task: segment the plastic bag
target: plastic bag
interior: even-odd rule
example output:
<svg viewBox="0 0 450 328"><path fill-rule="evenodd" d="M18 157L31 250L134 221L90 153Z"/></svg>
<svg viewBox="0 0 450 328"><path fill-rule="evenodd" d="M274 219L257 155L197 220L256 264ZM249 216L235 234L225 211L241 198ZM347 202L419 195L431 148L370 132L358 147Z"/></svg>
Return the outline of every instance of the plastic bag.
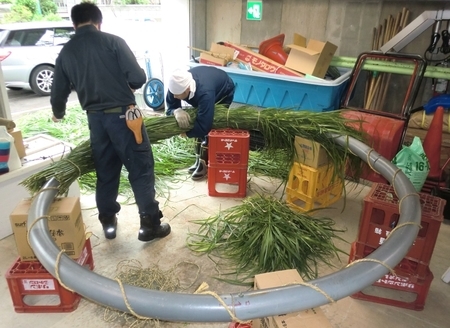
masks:
<svg viewBox="0 0 450 328"><path fill-rule="evenodd" d="M429 164L428 159L424 151L420 138L416 136L410 146L403 146L402 150L398 152L392 161L392 163L398 167L409 179L415 188L417 192L420 192L427 178L430 168Z"/></svg>

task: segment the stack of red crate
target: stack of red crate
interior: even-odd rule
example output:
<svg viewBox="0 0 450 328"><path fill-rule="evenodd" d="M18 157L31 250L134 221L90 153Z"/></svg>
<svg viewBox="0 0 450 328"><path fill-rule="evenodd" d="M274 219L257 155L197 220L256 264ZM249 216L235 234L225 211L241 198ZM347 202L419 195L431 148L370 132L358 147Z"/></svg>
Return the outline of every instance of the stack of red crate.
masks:
<svg viewBox="0 0 450 328"><path fill-rule="evenodd" d="M45 313L72 312L77 308L81 299L81 296L64 288L43 266L39 261L21 261L19 257L11 266L5 274L15 311L19 313ZM88 238L80 256L76 261L80 265L85 266L91 270L95 269L90 240ZM54 296L59 298L58 303L53 300Z"/></svg>
<svg viewBox="0 0 450 328"><path fill-rule="evenodd" d="M210 196L235 197L245 197L247 185L247 173L249 153L249 147L250 135L248 131L244 130L231 129L217 130L212 129L208 135L208 192Z"/></svg>
<svg viewBox="0 0 450 328"><path fill-rule="evenodd" d="M372 286L394 289L415 294L416 300L409 302L386 298L374 295L369 295L361 291L351 296L360 299L417 310L422 310L425 304L425 300L434 274L428 269L443 217L443 212L445 205L445 200L427 194L419 193L422 210L421 227L413 245L406 256L394 269L397 276L389 274L375 282ZM352 245L349 262L364 258L371 253L385 241L389 234L397 225L399 218L399 201L392 186L381 183L374 183L369 193L364 199L364 203L360 221L359 231L357 240Z"/></svg>

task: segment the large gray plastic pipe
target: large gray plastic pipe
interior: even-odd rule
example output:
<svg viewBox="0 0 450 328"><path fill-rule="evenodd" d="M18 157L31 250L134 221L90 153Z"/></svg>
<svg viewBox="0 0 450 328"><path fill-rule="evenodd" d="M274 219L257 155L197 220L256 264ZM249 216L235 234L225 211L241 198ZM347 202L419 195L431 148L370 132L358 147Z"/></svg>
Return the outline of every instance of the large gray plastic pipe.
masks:
<svg viewBox="0 0 450 328"><path fill-rule="evenodd" d="M374 262L360 262L334 273L309 282L317 287L336 301L364 289L389 272L388 268L394 268L406 255L417 235L421 218L421 207L417 196L408 196L401 201L399 224L413 222L400 228L367 258L376 259L386 265ZM231 318L226 309L212 295L187 294L159 291L124 285L124 290L131 309L140 316L155 318L168 321L199 322L230 322ZM327 304L329 300L321 293L307 286L293 285L283 287L229 294L218 295L239 320L245 320L289 313ZM116 281L97 274L79 265L64 254L59 261L59 275L62 282L68 287L84 297L95 301L106 306L126 312L130 312L126 304L119 285ZM36 222L29 233L31 246L42 265L55 277L55 265L59 250L49 235L47 220L43 219ZM331 135L335 142L343 146L348 143L350 149L363 160L370 160L371 166L391 182L398 168L364 144L346 136ZM27 223L29 227L39 217L46 215L57 191L51 188L59 186L59 182L52 178L43 188L33 201ZM414 187L405 175L400 172L395 177L395 189L400 200L407 195L416 193Z"/></svg>

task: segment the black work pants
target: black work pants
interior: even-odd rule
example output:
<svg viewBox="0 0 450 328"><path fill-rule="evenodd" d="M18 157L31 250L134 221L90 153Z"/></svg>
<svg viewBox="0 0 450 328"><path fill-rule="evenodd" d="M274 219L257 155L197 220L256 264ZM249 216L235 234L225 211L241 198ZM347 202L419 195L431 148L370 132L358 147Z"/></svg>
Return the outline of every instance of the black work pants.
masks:
<svg viewBox="0 0 450 328"><path fill-rule="evenodd" d="M154 160L151 145L144 126L142 126L143 143L137 145L133 132L126 126L125 115L125 106L120 113L87 112L90 132L90 139L95 168L97 174L96 191L96 202L100 216L111 216L120 211L120 205L117 201L122 166L124 165L128 172L128 178L133 191L140 215L148 215L153 225L160 225L159 203L155 200L155 191Z"/></svg>

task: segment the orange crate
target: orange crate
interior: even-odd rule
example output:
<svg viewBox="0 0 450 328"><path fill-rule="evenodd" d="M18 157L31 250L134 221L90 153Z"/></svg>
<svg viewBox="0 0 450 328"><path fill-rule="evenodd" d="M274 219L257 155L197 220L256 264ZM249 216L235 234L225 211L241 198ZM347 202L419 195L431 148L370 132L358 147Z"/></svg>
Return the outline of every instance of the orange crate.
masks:
<svg viewBox="0 0 450 328"><path fill-rule="evenodd" d="M286 189L286 200L288 204L301 211L307 211L315 208L328 206L340 199L342 194L343 186L342 182L340 180L334 179L334 167L326 165L318 168L313 168L300 163L294 162L290 172Z"/></svg>
<svg viewBox="0 0 450 328"><path fill-rule="evenodd" d="M15 311L19 313L43 313L72 312L77 308L82 296L65 289L38 261L20 261L19 257L6 272L6 278L14 307ZM79 264L87 267L93 271L94 265L90 240L88 239L80 257L75 261ZM55 305L55 297L59 299L59 303Z"/></svg>

